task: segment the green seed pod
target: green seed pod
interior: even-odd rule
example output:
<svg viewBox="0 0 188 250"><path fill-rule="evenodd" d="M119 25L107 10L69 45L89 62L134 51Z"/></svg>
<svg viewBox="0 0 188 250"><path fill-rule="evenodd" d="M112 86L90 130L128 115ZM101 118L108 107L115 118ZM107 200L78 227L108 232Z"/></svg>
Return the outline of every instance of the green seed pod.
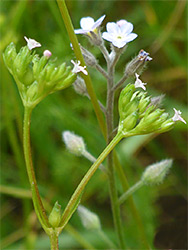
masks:
<svg viewBox="0 0 188 250"><path fill-rule="evenodd" d="M58 227L61 220L61 205L58 204L58 201L55 202L57 203L55 203L53 208L49 216L49 221L50 225L54 228L57 228Z"/></svg>

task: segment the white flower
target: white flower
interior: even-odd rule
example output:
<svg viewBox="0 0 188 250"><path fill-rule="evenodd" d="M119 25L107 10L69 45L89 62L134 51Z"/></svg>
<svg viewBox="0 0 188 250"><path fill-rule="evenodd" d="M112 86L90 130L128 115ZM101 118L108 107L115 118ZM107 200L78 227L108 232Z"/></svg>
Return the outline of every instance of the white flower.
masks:
<svg viewBox="0 0 188 250"><path fill-rule="evenodd" d="M181 113L180 109L179 111L174 108L173 108L175 113L173 117L172 118L173 121L175 122L179 120L180 121L181 121L186 124L186 121L181 117Z"/></svg>
<svg viewBox="0 0 188 250"><path fill-rule="evenodd" d="M139 79L139 75L136 73L135 72L136 80L134 86L135 84L135 88L141 88L145 90L146 90L146 89L145 85L148 83L144 83Z"/></svg>
<svg viewBox="0 0 188 250"><path fill-rule="evenodd" d="M133 28L133 24L125 20L121 20L117 22L111 22L107 23L106 27L107 31L102 34L102 37L106 40L112 42L112 44L116 47L120 48L124 47L127 43L135 39L138 35L134 33L132 33Z"/></svg>
<svg viewBox="0 0 188 250"><path fill-rule="evenodd" d="M75 34L86 34L92 31L93 31L100 26L105 17L105 15L104 15L101 17L95 22L93 18L91 17L87 17L81 18L80 23L80 25L82 29L77 29L75 30Z"/></svg>
<svg viewBox="0 0 188 250"><path fill-rule="evenodd" d="M46 49L43 53L44 56L48 58L52 56L52 55L51 51L47 50Z"/></svg>
<svg viewBox="0 0 188 250"><path fill-rule="evenodd" d="M33 39L29 38L29 40L25 35L24 38L26 40L28 48L30 49L28 50L32 50L32 49L37 47L41 47L41 44Z"/></svg>
<svg viewBox="0 0 188 250"><path fill-rule="evenodd" d="M77 73L81 72L85 74L86 75L88 75L88 72L85 70L86 66L82 67L84 66L80 66L80 61L77 62L77 63L72 60L70 61L73 63L74 67L72 71L73 73Z"/></svg>

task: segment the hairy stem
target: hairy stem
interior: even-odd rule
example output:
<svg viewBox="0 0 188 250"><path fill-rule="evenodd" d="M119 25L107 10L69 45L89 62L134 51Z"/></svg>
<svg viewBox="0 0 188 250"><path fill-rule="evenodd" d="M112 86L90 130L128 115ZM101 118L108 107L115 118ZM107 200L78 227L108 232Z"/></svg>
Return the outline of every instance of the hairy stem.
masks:
<svg viewBox="0 0 188 250"><path fill-rule="evenodd" d="M118 201L119 206L120 205L129 197L135 192L143 186L144 184L142 180L138 181L137 183L127 190L127 192L126 192L122 195L121 196Z"/></svg>
<svg viewBox="0 0 188 250"><path fill-rule="evenodd" d="M113 152L111 152L108 156L107 160L108 168L109 189L110 194L111 204L114 222L115 227L118 237L119 242L119 246L123 249L125 248L124 237L123 229L121 220L120 211L120 207L118 204L118 197L116 187L115 178L115 174L113 158ZM107 110L106 114L107 134L107 144L112 138L112 132L114 128L113 110L114 106L114 91L112 90L114 81L114 75L115 61L109 62L107 60L108 75L109 77L107 83L107 102L106 106ZM115 55L114 60L117 58Z"/></svg>
<svg viewBox="0 0 188 250"><path fill-rule="evenodd" d="M127 80L128 76L129 75L125 74L113 88L113 91L115 91L120 88L123 83Z"/></svg>
<svg viewBox="0 0 188 250"><path fill-rule="evenodd" d="M72 44L73 49L77 59L78 60L80 61L82 66L85 65L85 62L76 36L74 32L74 30L68 11L64 0L57 0L58 5L68 33L70 40ZM103 135L106 136L106 130L103 113L102 112L98 103L98 101L95 93L93 88L91 79L89 75L82 74L82 76L86 84L88 92L89 95L95 112L102 132L103 132Z"/></svg>
<svg viewBox="0 0 188 250"><path fill-rule="evenodd" d="M47 229L49 226L48 219L46 215L45 210L42 203L37 185L36 177L35 176L35 172L33 166L31 153L30 138L30 126L31 114L32 110L29 108L25 107L24 114L24 118L23 137L23 143L24 153L26 165L27 172L31 188L32 194L32 198L36 214L43 228L46 232L48 231Z"/></svg>
<svg viewBox="0 0 188 250"><path fill-rule="evenodd" d="M114 138L108 145L100 155L95 162L90 168L83 178L78 186L74 192L71 198L64 211L59 227L62 227L61 230L65 227L64 226L68 223L67 216L68 218L71 211L74 207L78 199L85 187L89 181L100 165L103 161L116 145L123 137L121 133L119 134L117 134Z"/></svg>
<svg viewBox="0 0 188 250"><path fill-rule="evenodd" d="M58 235L54 229L50 235L51 250L59 250L58 239Z"/></svg>

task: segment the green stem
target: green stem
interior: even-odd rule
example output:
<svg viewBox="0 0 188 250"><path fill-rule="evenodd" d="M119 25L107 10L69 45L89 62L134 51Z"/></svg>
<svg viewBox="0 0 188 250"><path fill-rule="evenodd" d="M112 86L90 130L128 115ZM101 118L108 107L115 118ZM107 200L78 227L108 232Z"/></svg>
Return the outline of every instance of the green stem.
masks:
<svg viewBox="0 0 188 250"><path fill-rule="evenodd" d="M117 134L114 138L108 145L100 155L95 162L90 168L83 178L78 186L74 192L71 198L64 211L59 227L64 227L68 221L69 220L66 220L69 215L70 212L74 207L79 197L87 184L95 172L103 161L116 145L123 137L121 133L119 134Z"/></svg>
<svg viewBox="0 0 188 250"><path fill-rule="evenodd" d="M117 249L117 245L116 247L114 244L107 236L102 230L98 230L98 232L101 237L105 242L111 249Z"/></svg>
<svg viewBox="0 0 188 250"><path fill-rule="evenodd" d="M65 25L71 42L77 59L78 60L80 61L82 66L85 65L85 62L79 46L77 38L75 34L73 26L64 0L57 0L58 5ZM102 132L103 132L104 137L106 134L106 130L103 113L102 112L98 103L98 101L95 93L93 88L91 79L89 75L82 74L82 76L86 84L88 92L89 95L95 112Z"/></svg>
<svg viewBox="0 0 188 250"><path fill-rule="evenodd" d="M110 195L111 204L114 223L119 242L119 246L123 249L125 248L124 237L124 235L122 223L120 212L120 207L118 203L118 196L116 187L115 172L113 161L113 153L111 152L108 156L107 162L108 168L109 191ZM108 80L107 81L107 99L106 104L107 110L106 114L107 134L107 144L112 138L112 133L114 126L113 110L114 108L114 93L113 89L114 79L114 73L115 65L117 61L115 60L119 57L116 54L112 63L111 61L107 61Z"/></svg>
<svg viewBox="0 0 188 250"><path fill-rule="evenodd" d="M121 196L119 199L118 204L120 205L130 196L144 185L143 181L141 180L139 181L134 185L130 188L129 189L129 190L122 195Z"/></svg>
<svg viewBox="0 0 188 250"><path fill-rule="evenodd" d="M66 231L83 247L83 249L95 250L94 246L91 245L90 242L88 242L87 238L76 230L74 227L69 224L67 224L65 228Z"/></svg>
<svg viewBox="0 0 188 250"><path fill-rule="evenodd" d="M40 196L39 191L37 185L35 174L33 166L31 154L30 139L30 125L31 115L32 109L25 107L24 114L24 118L23 137L23 141L24 153L26 165L27 173L28 175L31 188L33 204L34 204L35 211L40 222L44 230L48 233L48 227L50 227L49 222L48 224L48 219L45 212Z"/></svg>
<svg viewBox="0 0 188 250"><path fill-rule="evenodd" d="M127 201L127 202L130 208L134 219L137 225L138 232L145 248L146 249L150 249L150 245L149 244L145 233L145 229L143 223L141 219L138 211L136 207L133 199L130 195ZM129 188L129 184L127 180L126 175L125 175L121 165L117 157L117 155L114 151L114 161L117 173L122 185L122 187L125 193Z"/></svg>
<svg viewBox="0 0 188 250"><path fill-rule="evenodd" d="M58 233L54 230L53 230L50 235L49 238L50 236L51 250L59 250L58 239Z"/></svg>
<svg viewBox="0 0 188 250"><path fill-rule="evenodd" d="M76 35L74 34L74 30L68 12L67 8L64 1L58 0L57 1L61 14L66 26L67 30L69 36L74 49L74 52L76 56L77 60L81 61L81 65L85 65L85 63L82 55L80 49ZM97 99L93 89L89 75L87 76L83 75L88 91L89 95L90 95L92 104L95 112L102 132L105 138L106 138L106 128L102 113L97 102ZM139 214L137 210L134 202L132 198L130 196L129 201L130 207L135 219L138 226L139 231L145 243L145 246L148 246L147 240L146 236L144 232L144 227ZM115 165L116 169L120 170L121 174L122 174L122 178L120 178L121 182L121 184L124 188L124 191L128 189L128 181L126 186L123 182L122 180L126 178L125 174L117 156L116 152L114 152L116 165L115 163ZM106 50L105 53L106 58L108 54Z"/></svg>

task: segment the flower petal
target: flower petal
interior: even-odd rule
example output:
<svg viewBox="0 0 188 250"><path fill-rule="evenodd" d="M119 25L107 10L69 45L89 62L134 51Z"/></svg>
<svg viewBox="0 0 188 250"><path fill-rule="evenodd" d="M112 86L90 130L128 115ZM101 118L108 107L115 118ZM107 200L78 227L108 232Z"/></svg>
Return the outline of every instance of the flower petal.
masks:
<svg viewBox="0 0 188 250"><path fill-rule="evenodd" d="M106 28L109 33L111 33L115 34L119 33L119 27L116 23L112 22L108 22L110 23L107 23Z"/></svg>
<svg viewBox="0 0 188 250"><path fill-rule="evenodd" d="M125 46L126 45L126 41L119 39L114 39L112 42L112 44L116 47L121 48Z"/></svg>
<svg viewBox="0 0 188 250"><path fill-rule="evenodd" d="M89 30L80 29L76 29L75 31L74 29L75 34L85 34L89 32Z"/></svg>
<svg viewBox="0 0 188 250"><path fill-rule="evenodd" d="M106 15L104 15L98 19L94 24L92 27L92 31L93 30L98 27L100 26L104 19Z"/></svg>
<svg viewBox="0 0 188 250"><path fill-rule="evenodd" d="M134 33L132 33L128 35L125 37L125 39L127 43L134 40L138 35Z"/></svg>
<svg viewBox="0 0 188 250"><path fill-rule="evenodd" d="M124 24L120 26L120 27L122 34L128 34L132 32L133 30L133 24L129 22L128 22Z"/></svg>
<svg viewBox="0 0 188 250"><path fill-rule="evenodd" d="M111 34L107 32L103 32L102 37L104 39L111 42L114 40L112 35Z"/></svg>
<svg viewBox="0 0 188 250"><path fill-rule="evenodd" d="M95 23L93 18L91 17L83 17L85 18L81 18L80 23L80 25L83 30L91 30L91 29L94 24Z"/></svg>

